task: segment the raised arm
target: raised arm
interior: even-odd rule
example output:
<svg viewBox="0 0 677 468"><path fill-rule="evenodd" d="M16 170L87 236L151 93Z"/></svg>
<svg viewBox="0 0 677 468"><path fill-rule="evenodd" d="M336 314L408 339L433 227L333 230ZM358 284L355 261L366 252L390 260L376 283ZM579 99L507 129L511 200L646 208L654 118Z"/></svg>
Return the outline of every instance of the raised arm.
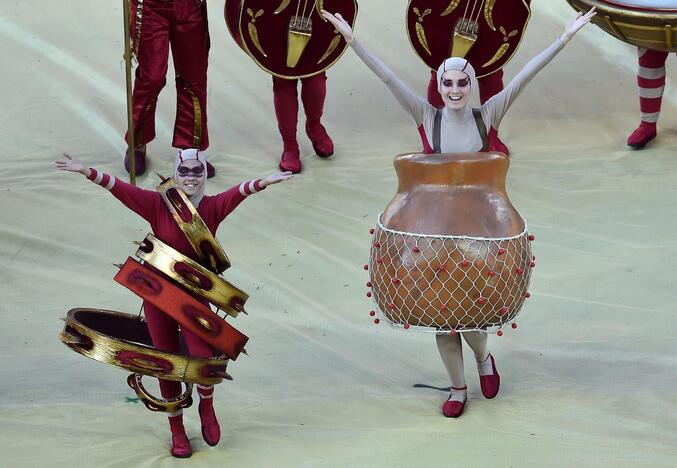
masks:
<svg viewBox="0 0 677 468"><path fill-rule="evenodd" d="M488 100L482 107L482 112L485 113L489 121L494 128L498 128L498 126L512 104L526 86L563 48L572 37L596 15L594 7L588 13L584 14L580 12L568 23L562 35L555 40L551 45L530 60L505 88L505 89Z"/></svg>
<svg viewBox="0 0 677 468"><path fill-rule="evenodd" d="M370 51L355 39L352 29L348 23L344 20L340 14L334 15L323 10L323 17L330 21L343 36L346 41L353 49L357 55L387 86L403 108L410 114L415 121L417 126L422 124L426 110L433 107L426 100L416 94L403 82L393 73L391 69Z"/></svg>
<svg viewBox="0 0 677 468"><path fill-rule="evenodd" d="M159 194L154 191L145 190L129 184L115 177L92 168L88 168L81 162L66 153L63 153L63 159L55 161L56 167L61 170L83 174L89 180L107 189L119 200L127 207L152 224L154 217L163 203Z"/></svg>
<svg viewBox="0 0 677 468"><path fill-rule="evenodd" d="M218 194L214 197L216 202L214 206L215 211L214 216L220 222L227 216L243 201L248 197L265 189L267 186L276 184L293 178L292 172L286 172L272 174L263 179L255 179L246 181L227 190Z"/></svg>

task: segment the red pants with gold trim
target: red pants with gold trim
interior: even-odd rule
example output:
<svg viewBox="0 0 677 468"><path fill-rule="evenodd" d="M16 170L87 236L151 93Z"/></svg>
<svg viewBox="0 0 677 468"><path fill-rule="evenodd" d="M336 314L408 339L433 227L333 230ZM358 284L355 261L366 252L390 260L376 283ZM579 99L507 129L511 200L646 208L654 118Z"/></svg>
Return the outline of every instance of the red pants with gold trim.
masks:
<svg viewBox="0 0 677 468"><path fill-rule="evenodd" d="M480 101L482 104L490 98L504 89L503 84L503 71L502 69L492 74L478 79L480 97ZM428 101L431 105L439 108L444 107L444 104L438 90L436 71L432 71L427 93Z"/></svg>
<svg viewBox="0 0 677 468"><path fill-rule="evenodd" d="M206 4L195 0L132 0L131 35L136 48L138 64L136 71L133 95L133 117L135 129L135 146L143 146L155 138L155 112L158 95L166 83L170 45L175 69L177 97L176 116L172 146L180 149L195 148L205 150L208 146L206 102L209 40L206 10Z"/></svg>
<svg viewBox="0 0 677 468"><path fill-rule="evenodd" d="M298 100L298 82L301 81L301 97L306 117L306 127L315 128L320 125L326 94L326 74L323 72L315 76L299 79L285 79L273 77L274 106L280 132L285 149L294 149L298 147L296 137L299 105Z"/></svg>

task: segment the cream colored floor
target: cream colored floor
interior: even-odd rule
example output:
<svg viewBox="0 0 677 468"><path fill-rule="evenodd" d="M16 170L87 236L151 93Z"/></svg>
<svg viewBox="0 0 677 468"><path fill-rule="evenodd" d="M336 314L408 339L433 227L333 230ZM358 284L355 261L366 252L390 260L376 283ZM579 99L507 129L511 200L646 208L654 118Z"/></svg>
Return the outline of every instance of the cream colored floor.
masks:
<svg viewBox="0 0 677 468"><path fill-rule="evenodd" d="M677 89L669 82L657 141L643 152L630 151L623 142L638 120L634 49L591 27L580 34L530 86L505 119L501 134L514 152L508 186L513 203L528 220L537 237L534 248L539 262L532 281L533 297L523 309L519 329L489 340L503 378L501 393L493 402L482 399L470 352L465 355L470 398L463 418L448 421L438 412L445 393L412 387L416 382L445 387L448 381L431 336L401 333L370 322L363 267L369 248L368 229L397 187L391 162L395 154L420 147L416 131L385 88L350 51L330 73L325 123L336 141L336 156L325 162L315 157L305 136L300 137L305 171L290 184L273 187L243 204L223 225L219 236L235 265L226 276L251 294L249 314L233 324L249 336L251 359L241 358L231 366L235 381L217 387L216 405L223 432L222 443L213 449L201 442L196 407L186 411L186 423L196 453L190 461L174 461L168 454L169 437L164 417L125 400L133 395L125 383L125 373L74 354L57 341L62 316L72 307L101 307L136 313L138 298L112 281L115 263L134 253L131 241L141 239L150 228L101 189L75 175L56 172L51 163L63 150L121 178L122 131L125 125L120 2L34 0L30 2L3 2L0 18L1 93L0 248L0 465L10 467L42 466L113 467L141 466L316 467L610 467L677 466L675 279L676 275ZM208 190L212 193L275 170L281 147L272 108L271 80L232 43L222 19L220 2L210 2L212 49L209 80L210 158L219 172ZM424 94L428 73L414 56L403 31L404 1L362 0L357 34L409 83ZM507 70L508 77L559 34L571 12L563 1L537 1L525 42ZM169 173L175 92L169 85L160 97L157 139L149 148L152 170ZM150 189L156 182L151 170L139 183ZM668 75L677 76L677 61L670 57Z"/></svg>

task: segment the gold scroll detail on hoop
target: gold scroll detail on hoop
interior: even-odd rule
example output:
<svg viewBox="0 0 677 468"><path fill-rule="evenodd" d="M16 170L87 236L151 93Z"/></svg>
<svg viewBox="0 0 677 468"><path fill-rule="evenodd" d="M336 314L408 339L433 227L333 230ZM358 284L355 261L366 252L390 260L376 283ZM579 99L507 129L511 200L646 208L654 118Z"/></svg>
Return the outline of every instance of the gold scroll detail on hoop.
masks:
<svg viewBox="0 0 677 468"><path fill-rule="evenodd" d="M185 383L186 389L183 394L173 398L166 399L153 396L145 387L142 382L142 374L135 373L128 375L127 383L135 392L140 400L150 411L159 412L174 413L179 410L190 407L193 404L192 393L193 384L189 383Z"/></svg>
<svg viewBox="0 0 677 468"><path fill-rule="evenodd" d="M209 230L195 208L173 179L169 178L164 180L157 188L163 200L180 228L205 266L217 274L222 272L231 266L230 262L222 247Z"/></svg>
<svg viewBox="0 0 677 468"><path fill-rule="evenodd" d="M68 312L63 330L59 335L60 341L77 353L97 361L132 372L173 381L179 381L204 385L216 385L224 379L233 379L225 372L229 359L193 357L154 349L145 321L141 320L138 316L114 311L86 308L75 308Z"/></svg>
<svg viewBox="0 0 677 468"><path fill-rule="evenodd" d="M160 241L153 234L148 234L135 254L138 258L170 277L174 281L207 300L233 317L237 317L240 312L244 312L244 305L249 296L244 292L226 281L211 271Z"/></svg>

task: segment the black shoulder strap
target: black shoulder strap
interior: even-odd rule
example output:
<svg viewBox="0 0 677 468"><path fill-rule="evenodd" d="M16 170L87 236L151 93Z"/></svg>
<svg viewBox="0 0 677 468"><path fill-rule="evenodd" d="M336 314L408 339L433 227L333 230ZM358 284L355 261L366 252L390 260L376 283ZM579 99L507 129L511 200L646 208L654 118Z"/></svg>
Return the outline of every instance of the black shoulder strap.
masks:
<svg viewBox="0 0 677 468"><path fill-rule="evenodd" d="M481 151L484 152L488 151L488 141L487 130L484 122L481 115L481 110L478 108L473 108L472 110L478 131L479 131L482 143L482 147Z"/></svg>
<svg viewBox="0 0 677 468"><path fill-rule="evenodd" d="M441 129L442 109L436 109L436 111L433 132L433 153L437 154L441 153Z"/></svg>

